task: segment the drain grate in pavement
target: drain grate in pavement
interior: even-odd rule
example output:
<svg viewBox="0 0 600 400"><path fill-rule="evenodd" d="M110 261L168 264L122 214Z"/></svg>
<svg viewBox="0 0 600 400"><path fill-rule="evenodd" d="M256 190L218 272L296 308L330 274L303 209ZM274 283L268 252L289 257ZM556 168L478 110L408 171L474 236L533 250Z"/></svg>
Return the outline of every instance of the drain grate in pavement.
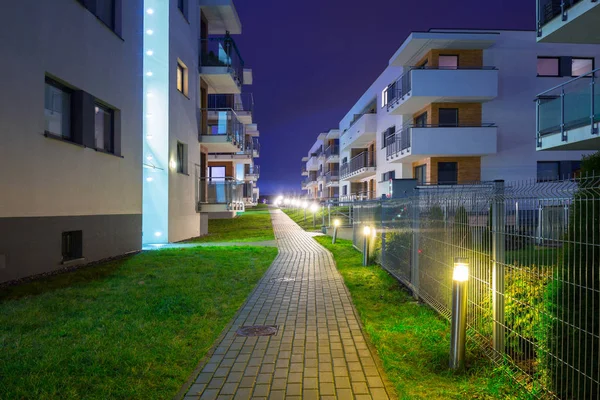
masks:
<svg viewBox="0 0 600 400"><path fill-rule="evenodd" d="M252 337L257 336L272 336L277 334L278 330L278 325L256 325L254 326L247 326L239 328L236 332L236 336Z"/></svg>

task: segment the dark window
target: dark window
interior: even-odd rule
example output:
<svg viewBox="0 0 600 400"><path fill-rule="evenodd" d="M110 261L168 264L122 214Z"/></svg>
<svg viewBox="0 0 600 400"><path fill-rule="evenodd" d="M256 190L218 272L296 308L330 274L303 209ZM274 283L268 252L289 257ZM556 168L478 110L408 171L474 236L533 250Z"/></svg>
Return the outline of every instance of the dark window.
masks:
<svg viewBox="0 0 600 400"><path fill-rule="evenodd" d="M538 57L537 64L537 75L544 77L557 77L561 76L560 73L560 57Z"/></svg>
<svg viewBox="0 0 600 400"><path fill-rule="evenodd" d="M425 127L427 124L427 112L425 112L420 115L416 117L414 121L414 125L417 127Z"/></svg>
<svg viewBox="0 0 600 400"><path fill-rule="evenodd" d="M187 20L187 0L177 0L178 8Z"/></svg>
<svg viewBox="0 0 600 400"><path fill-rule="evenodd" d="M439 127L458 127L458 108L439 108Z"/></svg>
<svg viewBox="0 0 600 400"><path fill-rule="evenodd" d="M456 184L458 180L457 177L457 162L440 162L437 164L438 174L438 184Z"/></svg>
<svg viewBox="0 0 600 400"><path fill-rule="evenodd" d="M382 182L386 182L390 180L395 179L395 171L389 171L383 174L382 175Z"/></svg>
<svg viewBox="0 0 600 400"><path fill-rule="evenodd" d="M416 167L415 167L414 171L415 179L417 180L417 184L422 185L426 183L427 182L426 175L426 165L421 165Z"/></svg>
<svg viewBox="0 0 600 400"><path fill-rule="evenodd" d="M49 78L46 78L45 85L45 132L70 140L72 139L71 122L71 90L56 82Z"/></svg>
<svg viewBox="0 0 600 400"><path fill-rule="evenodd" d="M177 172L183 174L187 173L187 148L186 144L179 142L177 142Z"/></svg>
<svg viewBox="0 0 600 400"><path fill-rule="evenodd" d="M570 179L578 176L580 171L581 165L581 161L537 161L537 182L560 180L561 179Z"/></svg>
<svg viewBox="0 0 600 400"><path fill-rule="evenodd" d="M96 16L109 27L113 30L115 30L115 0L96 0Z"/></svg>
<svg viewBox="0 0 600 400"><path fill-rule="evenodd" d="M96 103L95 108L95 123L94 127L95 143L96 149L102 150L107 152L114 153L114 113L112 109Z"/></svg>
<svg viewBox="0 0 600 400"><path fill-rule="evenodd" d="M440 69L457 69L459 65L458 60L458 56L456 55L439 55L438 65Z"/></svg>
<svg viewBox="0 0 600 400"><path fill-rule="evenodd" d="M348 186L344 185L342 191L342 193L345 197L347 194L347 187Z"/></svg>
<svg viewBox="0 0 600 400"><path fill-rule="evenodd" d="M396 129L394 125L383 132L382 133L383 138L382 143L383 144L382 148L384 148L394 143L395 141L395 133Z"/></svg>
<svg viewBox="0 0 600 400"><path fill-rule="evenodd" d="M63 261L67 261L72 260L79 259L83 257L82 250L82 231L80 230L78 231L71 231L62 233L62 257Z"/></svg>
<svg viewBox="0 0 600 400"><path fill-rule="evenodd" d="M595 67L594 62L594 58L572 58L571 63L571 76L575 77L583 75L589 73L594 70Z"/></svg>

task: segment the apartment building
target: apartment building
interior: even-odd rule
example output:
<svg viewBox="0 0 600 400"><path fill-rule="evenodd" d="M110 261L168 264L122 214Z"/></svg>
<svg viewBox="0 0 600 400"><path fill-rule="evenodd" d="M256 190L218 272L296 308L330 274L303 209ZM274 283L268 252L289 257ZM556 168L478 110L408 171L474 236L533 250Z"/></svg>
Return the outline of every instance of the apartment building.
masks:
<svg viewBox="0 0 600 400"><path fill-rule="evenodd" d="M302 189L306 190L308 198L316 200L324 200L338 197L339 193L339 135L340 133L338 129L332 129L328 132L319 134L316 141L312 146L307 156L302 158L302 176L307 176L302 182Z"/></svg>
<svg viewBox="0 0 600 400"><path fill-rule="evenodd" d="M389 179L414 178L421 184L451 184L494 180L547 179L556 178L547 166L558 162L564 174L573 173L583 153L579 151L555 152L536 152L536 144L533 136L536 126L534 97L553 80L558 84L566 78L549 78L544 72L548 57L565 57L573 61L574 68L580 67L582 59L593 60L600 55L600 48L594 45L536 44L536 31L432 30L412 33L391 58L387 67L340 122L340 197L347 199L369 199L389 194Z"/></svg>
<svg viewBox="0 0 600 400"><path fill-rule="evenodd" d="M597 83L599 70L596 65L595 58L559 54L547 57L544 61L542 74L549 78L545 89L536 98L536 117L537 121L536 138L536 146L539 151L556 150L600 150L600 137L598 123L600 119L600 87ZM600 44L600 4L595 0L567 0L559 2L548 0L537 0L537 40L539 44L553 43L572 44ZM565 173L562 163L548 163L546 167L547 173L560 174Z"/></svg>
<svg viewBox="0 0 600 400"><path fill-rule="evenodd" d="M57 2L22 0L0 15L1 50L5 61L0 66L3 94L0 98L0 129L3 133L3 143L0 149L0 282L12 280L140 250L142 237L142 63L143 0L105 1L68 0Z"/></svg>

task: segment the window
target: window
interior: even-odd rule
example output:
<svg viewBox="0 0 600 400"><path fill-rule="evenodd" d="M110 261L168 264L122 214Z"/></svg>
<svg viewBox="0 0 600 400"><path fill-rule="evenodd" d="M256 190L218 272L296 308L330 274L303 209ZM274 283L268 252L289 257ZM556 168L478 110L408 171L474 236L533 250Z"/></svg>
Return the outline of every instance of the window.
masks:
<svg viewBox="0 0 600 400"><path fill-rule="evenodd" d="M77 1L97 17L101 21L112 30L116 32L116 0L79 0Z"/></svg>
<svg viewBox="0 0 600 400"><path fill-rule="evenodd" d="M83 258L82 247L82 231L80 230L78 231L71 231L62 233L62 262L67 261L79 259Z"/></svg>
<svg viewBox="0 0 600 400"><path fill-rule="evenodd" d="M188 70L186 66L180 61L177 62L177 67L176 71L177 75L177 90L186 96L188 95Z"/></svg>
<svg viewBox="0 0 600 400"><path fill-rule="evenodd" d="M347 189L348 189L347 185L344 185L342 188L342 192L343 196L346 196L347 194Z"/></svg>
<svg viewBox="0 0 600 400"><path fill-rule="evenodd" d="M114 115L113 110L97 103L95 104L95 123L94 127L95 143L96 149L105 151L110 153L114 153Z"/></svg>
<svg viewBox="0 0 600 400"><path fill-rule="evenodd" d="M427 112L425 112L420 115L416 117L414 121L414 125L417 127L425 127L427 124Z"/></svg>
<svg viewBox="0 0 600 400"><path fill-rule="evenodd" d="M395 133L396 129L395 126L393 126L382 132L382 148L384 148L394 143L395 141Z"/></svg>
<svg viewBox="0 0 600 400"><path fill-rule="evenodd" d="M70 140L72 139L71 124L71 91L65 87L54 81L46 77L45 86L45 132Z"/></svg>
<svg viewBox="0 0 600 400"><path fill-rule="evenodd" d="M389 171L383 174L382 175L382 182L386 182L390 180L395 179L395 171Z"/></svg>
<svg viewBox="0 0 600 400"><path fill-rule="evenodd" d="M594 70L594 58L572 58L571 76L575 77L583 75L589 73Z"/></svg>
<svg viewBox="0 0 600 400"><path fill-rule="evenodd" d="M581 161L537 161L537 182L551 181L563 179L570 179L578 176L581 166Z"/></svg>
<svg viewBox="0 0 600 400"><path fill-rule="evenodd" d="M440 69L457 69L459 65L458 62L458 56L456 55L440 55L439 57L438 64Z"/></svg>
<svg viewBox="0 0 600 400"><path fill-rule="evenodd" d="M427 181L426 174L426 170L427 166L425 165L421 165L414 168L414 175L418 185L424 185Z"/></svg>
<svg viewBox="0 0 600 400"><path fill-rule="evenodd" d="M457 175L457 162L440 162L437 164L438 174L438 184L455 184L458 182Z"/></svg>
<svg viewBox="0 0 600 400"><path fill-rule="evenodd" d="M458 127L458 108L439 108L439 127Z"/></svg>
<svg viewBox="0 0 600 400"><path fill-rule="evenodd" d="M183 143L179 142L177 142L177 171L178 173L187 174L187 145Z"/></svg>
<svg viewBox="0 0 600 400"><path fill-rule="evenodd" d="M538 57L537 64L537 75L544 77L560 77L560 57Z"/></svg>
<svg viewBox="0 0 600 400"><path fill-rule="evenodd" d="M187 19L188 15L187 14L187 0L177 0L178 8L185 18Z"/></svg>
<svg viewBox="0 0 600 400"><path fill-rule="evenodd" d="M210 180L223 181L225 180L226 174L226 167L224 166L209 166L208 169L209 176Z"/></svg>

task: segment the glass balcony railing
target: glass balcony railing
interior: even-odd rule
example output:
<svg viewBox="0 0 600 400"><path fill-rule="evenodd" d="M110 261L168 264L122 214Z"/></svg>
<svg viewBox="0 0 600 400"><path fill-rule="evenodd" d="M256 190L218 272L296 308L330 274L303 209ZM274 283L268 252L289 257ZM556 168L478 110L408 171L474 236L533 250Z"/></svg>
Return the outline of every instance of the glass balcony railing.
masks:
<svg viewBox="0 0 600 400"><path fill-rule="evenodd" d="M367 151L364 151L354 157L347 163L343 164L340 168L340 177L344 178L350 175L355 172L360 170L364 168L375 167L374 159L369 160L368 153Z"/></svg>
<svg viewBox="0 0 600 400"><path fill-rule="evenodd" d="M259 138L254 137L252 138L247 138L245 145L244 152L245 154L250 155L254 157L258 157L260 154L260 143L258 139Z"/></svg>
<svg viewBox="0 0 600 400"><path fill-rule="evenodd" d="M560 16L564 22L568 16L568 10L576 4L585 1L597 1L595 0L537 0L537 18L538 36L542 36L542 27L556 17Z"/></svg>
<svg viewBox="0 0 600 400"><path fill-rule="evenodd" d="M246 176L250 175L258 177L260 174L260 166L255 164L251 166L246 166L245 170L245 174Z"/></svg>
<svg viewBox="0 0 600 400"><path fill-rule="evenodd" d="M244 183L229 177L222 178L199 178L198 189L198 200L199 204L224 204L229 205L238 202L243 202L243 191Z"/></svg>
<svg viewBox="0 0 600 400"><path fill-rule="evenodd" d="M244 128L244 124L240 122L235 112L231 109L217 109L209 108L207 109L201 109L202 118L207 121L206 126L201 132L201 136L222 136L226 137L228 141L238 145L242 147L244 143L244 136L245 132Z"/></svg>
<svg viewBox="0 0 600 400"><path fill-rule="evenodd" d="M339 156L339 146L337 145L331 145L325 150L325 154L326 158L329 158L333 156Z"/></svg>
<svg viewBox="0 0 600 400"><path fill-rule="evenodd" d="M200 67L226 67L240 87L243 82L243 74L244 62L234 41L230 36L223 37L213 37L200 40Z"/></svg>
<svg viewBox="0 0 600 400"><path fill-rule="evenodd" d="M537 146L541 148L541 138L545 136L560 133L563 141L568 141L567 132L572 129L590 125L593 131L594 124L600 121L600 89L596 84L596 74L600 72L600 68L539 94L536 99L537 107Z"/></svg>
<svg viewBox="0 0 600 400"><path fill-rule="evenodd" d="M412 88L412 72L415 70L495 70L497 67L481 66L471 67L455 66L449 67L427 66L421 66L419 67L408 67L407 71L395 81L389 85L383 92L383 105L389 110L403 99L404 96L411 92Z"/></svg>
<svg viewBox="0 0 600 400"><path fill-rule="evenodd" d="M254 112L254 101L252 93L242 93L240 94L212 94L208 95L208 108L219 109L231 109L237 112Z"/></svg>

